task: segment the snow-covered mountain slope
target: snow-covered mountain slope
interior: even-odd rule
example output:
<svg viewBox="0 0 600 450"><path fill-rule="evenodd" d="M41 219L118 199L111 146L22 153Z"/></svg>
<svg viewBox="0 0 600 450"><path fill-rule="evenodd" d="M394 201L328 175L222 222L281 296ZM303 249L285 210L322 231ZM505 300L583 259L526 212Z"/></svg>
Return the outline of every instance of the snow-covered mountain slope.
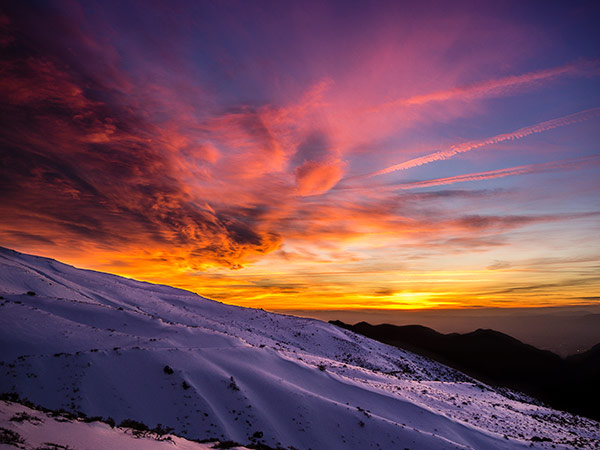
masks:
<svg viewBox="0 0 600 450"><path fill-rule="evenodd" d="M300 450L361 449L479 449L600 447L600 423L538 406L517 395L493 389L443 365L316 320L281 315L222 304L182 290L79 269L51 260L0 248L0 392L14 392L47 408L86 412L87 416L111 416L118 422L128 417L153 427L158 423L175 428L175 434L196 439L214 438L247 444L253 441L286 448L292 446Z"/></svg>
<svg viewBox="0 0 600 450"><path fill-rule="evenodd" d="M129 428L111 427L105 423L97 422L89 422L79 419L66 418L62 415L50 414L38 411L16 403L0 401L0 450L5 449L40 450L73 450L77 449L96 450L116 449L123 450L172 450L174 446L179 450L211 450L216 443L202 443L192 442L182 438L168 434L160 435L150 432L140 432ZM233 447L232 450L242 450L247 447Z"/></svg>

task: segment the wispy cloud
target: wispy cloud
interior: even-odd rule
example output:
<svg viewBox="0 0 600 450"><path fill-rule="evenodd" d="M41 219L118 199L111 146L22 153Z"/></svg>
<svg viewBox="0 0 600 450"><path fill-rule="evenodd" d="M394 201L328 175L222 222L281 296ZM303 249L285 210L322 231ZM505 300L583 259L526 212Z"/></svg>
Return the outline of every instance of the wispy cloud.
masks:
<svg viewBox="0 0 600 450"><path fill-rule="evenodd" d="M518 175L553 172L558 171L579 169L586 166L600 164L600 155L592 155L585 157L569 159L545 163L526 165L496 170L468 174L442 178L405 183L395 186L401 189L411 189L451 184L463 182L484 180Z"/></svg>
<svg viewBox="0 0 600 450"><path fill-rule="evenodd" d="M476 98L491 97L506 95L535 84L551 81L560 77L598 75L600 71L598 61L581 61L561 66L518 75L514 75L452 88L390 101L370 109L373 113L399 107L423 105L428 103L452 100L468 100Z"/></svg>
<svg viewBox="0 0 600 450"><path fill-rule="evenodd" d="M375 176L387 174L396 171L404 170L441 160L446 160L457 154L472 151L488 145L496 144L505 141L521 139L530 135L547 131L552 129L569 125L591 119L600 115L600 108L597 107L547 121L534 125L522 128L513 132L501 134L486 139L476 140L454 145L447 149L433 153L398 164L390 166L370 174L368 176Z"/></svg>

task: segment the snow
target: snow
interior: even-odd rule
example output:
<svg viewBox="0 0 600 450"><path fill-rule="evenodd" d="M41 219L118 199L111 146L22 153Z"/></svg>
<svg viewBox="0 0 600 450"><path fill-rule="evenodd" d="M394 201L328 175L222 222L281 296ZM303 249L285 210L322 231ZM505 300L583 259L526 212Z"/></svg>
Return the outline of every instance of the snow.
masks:
<svg viewBox="0 0 600 450"><path fill-rule="evenodd" d="M82 420L70 420L60 416L54 417L49 414L35 410L19 404L4 401L0 401L0 437L5 429L16 433L23 441L19 447L25 450L44 448L51 450L72 449L100 450L115 449L140 450L172 450L174 446L179 450L210 450L215 443L197 443L169 434L161 436L150 433L140 433L136 434L134 430L116 427L112 428L107 424L99 422L86 423ZM0 449L14 449L16 446L0 443ZM245 447L232 447L239 450L245 449Z"/></svg>
<svg viewBox="0 0 600 450"><path fill-rule="evenodd" d="M48 259L0 249L0 392L13 392L47 408L81 411L90 416L112 417L118 422L128 417L153 427L159 423L173 427L177 435L198 439L214 438L247 444L257 440L271 446L294 447L298 449L458 449L575 448L600 446L600 423L543 407L522 395L490 387L436 362L374 341L320 321L222 304L182 290L76 268ZM165 364L173 368L173 375L163 372Z"/></svg>

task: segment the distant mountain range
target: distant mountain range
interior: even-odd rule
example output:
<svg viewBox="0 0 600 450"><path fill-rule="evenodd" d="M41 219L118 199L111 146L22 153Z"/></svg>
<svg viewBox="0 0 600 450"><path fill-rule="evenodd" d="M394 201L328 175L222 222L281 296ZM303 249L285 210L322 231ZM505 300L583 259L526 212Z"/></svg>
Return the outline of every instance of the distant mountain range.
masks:
<svg viewBox="0 0 600 450"><path fill-rule="evenodd" d="M487 329L479 329L470 333L462 334L455 333L443 334L432 329L419 325L397 326L388 324L374 325L364 322L351 325L338 321L329 321L334 325L353 331L381 342L431 358L490 384L511 388L528 394L556 408L600 420L600 344L583 353L570 356L564 359L554 353L531 346L503 333Z"/></svg>

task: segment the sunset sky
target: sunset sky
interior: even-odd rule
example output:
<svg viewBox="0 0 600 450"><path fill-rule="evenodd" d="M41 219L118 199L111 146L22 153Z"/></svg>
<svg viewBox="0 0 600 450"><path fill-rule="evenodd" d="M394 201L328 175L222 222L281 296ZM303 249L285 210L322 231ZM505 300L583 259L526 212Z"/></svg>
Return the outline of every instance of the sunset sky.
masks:
<svg viewBox="0 0 600 450"><path fill-rule="evenodd" d="M50 257L78 266L180 287L223 302L268 309L378 309L548 306L598 304L600 297L600 4L596 1L534 2L270 1L8 1L0 5L0 246Z"/></svg>

